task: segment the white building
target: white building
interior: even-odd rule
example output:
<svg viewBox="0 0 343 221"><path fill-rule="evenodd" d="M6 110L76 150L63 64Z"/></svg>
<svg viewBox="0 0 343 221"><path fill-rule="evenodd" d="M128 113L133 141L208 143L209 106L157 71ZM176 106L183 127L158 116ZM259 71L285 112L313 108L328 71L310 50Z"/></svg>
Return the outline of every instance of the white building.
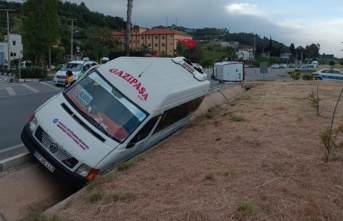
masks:
<svg viewBox="0 0 343 221"><path fill-rule="evenodd" d="M0 65L5 65L3 64L7 63L9 56L11 61L12 60L22 58L23 50L22 38L21 35L17 34L10 34L9 37L9 42L7 36L5 36L5 40L4 42L0 42Z"/></svg>
<svg viewBox="0 0 343 221"><path fill-rule="evenodd" d="M237 53L236 51L237 58L240 59L244 60L245 61L254 60L254 56L252 51L246 50L242 50L240 49Z"/></svg>

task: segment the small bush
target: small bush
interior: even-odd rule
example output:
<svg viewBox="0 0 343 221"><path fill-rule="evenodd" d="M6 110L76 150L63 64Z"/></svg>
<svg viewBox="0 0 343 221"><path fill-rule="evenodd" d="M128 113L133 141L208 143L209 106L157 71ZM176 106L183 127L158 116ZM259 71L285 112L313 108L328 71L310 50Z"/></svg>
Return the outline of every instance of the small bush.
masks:
<svg viewBox="0 0 343 221"><path fill-rule="evenodd" d="M304 80L313 80L314 78L313 74L304 74L302 78Z"/></svg>
<svg viewBox="0 0 343 221"><path fill-rule="evenodd" d="M28 67L20 70L21 74L20 78L46 78L48 73L46 69L41 67ZM16 73L16 77L19 78L19 72L17 69Z"/></svg>
<svg viewBox="0 0 343 221"><path fill-rule="evenodd" d="M88 202L93 203L100 201L102 198L103 200L104 194L103 192L97 192L99 191L92 193L87 196L86 198Z"/></svg>
<svg viewBox="0 0 343 221"><path fill-rule="evenodd" d="M214 181L215 179L214 175L212 174L208 174L206 175L205 176L205 180Z"/></svg>
<svg viewBox="0 0 343 221"><path fill-rule="evenodd" d="M235 217L239 219L240 220L242 220L242 218L246 218L246 219L250 217L250 218L258 214L259 213L259 209L251 203L250 202L240 201L235 211Z"/></svg>
<svg viewBox="0 0 343 221"><path fill-rule="evenodd" d="M320 114L319 108L320 102L320 98L318 96L318 85L317 87L317 94L316 96L312 90L311 95L310 93L309 98L311 106L315 108L317 112L318 117Z"/></svg>
<svg viewBox="0 0 343 221"><path fill-rule="evenodd" d="M301 75L301 72L299 71L288 71L288 73L293 80L299 80Z"/></svg>
<svg viewBox="0 0 343 221"><path fill-rule="evenodd" d="M230 113L230 120L234 122L243 122L246 120L241 116L239 116L232 113L231 115Z"/></svg>

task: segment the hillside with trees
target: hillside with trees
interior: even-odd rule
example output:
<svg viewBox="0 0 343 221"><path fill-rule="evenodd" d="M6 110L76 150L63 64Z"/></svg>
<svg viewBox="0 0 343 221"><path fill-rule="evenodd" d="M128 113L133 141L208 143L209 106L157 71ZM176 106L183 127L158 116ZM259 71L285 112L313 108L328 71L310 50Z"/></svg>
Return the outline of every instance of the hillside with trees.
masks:
<svg viewBox="0 0 343 221"><path fill-rule="evenodd" d="M96 12L91 11L83 2L78 4L67 1L53 0L27 0L23 3L10 2L3 6L0 0L0 7L6 7L13 9L10 13L10 32L23 35L24 46L24 55L23 59L33 60L37 65L48 64L48 58L55 64L64 63L71 53L71 32L73 32L73 52L97 60L113 51L121 51L121 42L112 38L112 31L118 31L126 28L126 21L122 18L115 15L111 16ZM195 29L179 26L171 25L173 26L157 26L152 28L170 28L185 32L191 35L199 43L194 49L190 50L180 45L175 53L189 57L195 62L201 63L205 66L211 65L211 63L225 59L236 60L236 51L239 49L252 48L255 46L255 52L256 57L268 54L268 57L273 57L277 58L283 53L292 53L292 59L311 59L315 58L319 55L320 45L313 43L304 47L300 46L296 47L292 44L287 46L269 37L263 37L253 33L230 33L227 28L220 29L207 27L200 29ZM219 42L229 42L234 41L239 42L239 48L225 47L220 46ZM4 25L0 29L0 40L3 40L7 32L6 25ZM6 13L0 13L0 18L3 24L7 24L6 23ZM50 12L44 15L44 11ZM52 23L54 27L50 27ZM36 35L40 32L40 36Z"/></svg>

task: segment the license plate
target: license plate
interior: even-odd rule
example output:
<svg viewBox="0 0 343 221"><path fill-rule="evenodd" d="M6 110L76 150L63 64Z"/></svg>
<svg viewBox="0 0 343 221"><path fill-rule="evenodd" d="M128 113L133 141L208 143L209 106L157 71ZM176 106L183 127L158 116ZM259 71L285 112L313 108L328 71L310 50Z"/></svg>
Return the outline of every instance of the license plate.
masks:
<svg viewBox="0 0 343 221"><path fill-rule="evenodd" d="M58 80L59 83L64 83L66 81L64 80Z"/></svg>
<svg viewBox="0 0 343 221"><path fill-rule="evenodd" d="M37 152L33 152L35 153L33 154L36 159L38 159L38 161L44 165L49 171L53 173L55 169L55 167L50 164L46 159Z"/></svg>

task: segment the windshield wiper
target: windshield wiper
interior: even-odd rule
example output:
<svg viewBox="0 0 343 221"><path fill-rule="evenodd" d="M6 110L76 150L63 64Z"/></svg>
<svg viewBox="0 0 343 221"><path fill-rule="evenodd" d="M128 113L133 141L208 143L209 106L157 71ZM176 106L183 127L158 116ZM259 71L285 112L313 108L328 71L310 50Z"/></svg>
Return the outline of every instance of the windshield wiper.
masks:
<svg viewBox="0 0 343 221"><path fill-rule="evenodd" d="M108 136L112 137L100 123L93 118L87 114L81 111L82 115L87 118L90 119L97 128Z"/></svg>

